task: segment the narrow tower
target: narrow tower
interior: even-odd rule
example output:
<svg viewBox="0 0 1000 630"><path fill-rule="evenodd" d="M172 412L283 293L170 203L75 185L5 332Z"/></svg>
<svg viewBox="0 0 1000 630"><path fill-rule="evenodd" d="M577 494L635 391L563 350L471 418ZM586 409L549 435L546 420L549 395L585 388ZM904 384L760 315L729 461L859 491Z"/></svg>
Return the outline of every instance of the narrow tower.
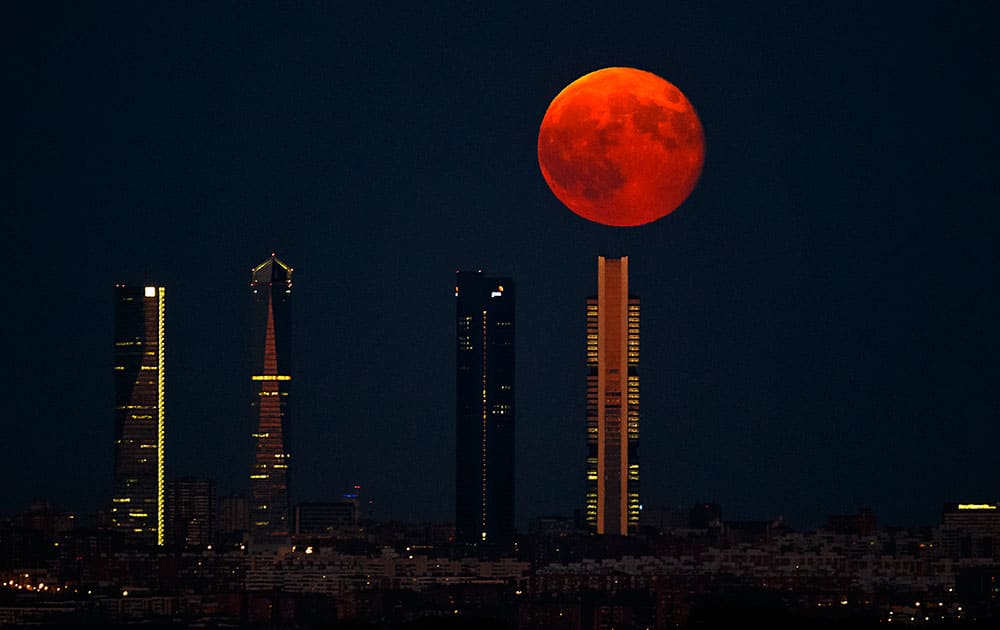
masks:
<svg viewBox="0 0 1000 630"><path fill-rule="evenodd" d="M250 478L251 494L250 517L251 538L256 543L285 543L290 535L289 466L290 462L288 410L291 379L291 303L292 269L273 255L253 269L251 285L253 300L251 335L253 398L251 403L256 430L252 435L255 444L254 463Z"/></svg>
<svg viewBox="0 0 1000 630"><path fill-rule="evenodd" d="M113 529L133 542L162 545L164 538L164 288L155 286L136 287L121 285L115 287L115 337L114 360L115 388L115 444L114 489L110 511Z"/></svg>
<svg viewBox="0 0 1000 630"><path fill-rule="evenodd" d="M598 295L587 299L586 359L587 367L587 467L586 518L589 526L600 534L626 535L637 530L639 517L639 469L638 454L639 428L639 328L640 302L638 297L629 295L628 280L628 257L607 258L598 256Z"/></svg>
<svg viewBox="0 0 1000 630"><path fill-rule="evenodd" d="M514 317L515 298L512 278L488 278L480 272L458 271L456 279L456 539L463 543L504 544L512 541L514 533L514 458L515 403L514 386L515 340Z"/></svg>

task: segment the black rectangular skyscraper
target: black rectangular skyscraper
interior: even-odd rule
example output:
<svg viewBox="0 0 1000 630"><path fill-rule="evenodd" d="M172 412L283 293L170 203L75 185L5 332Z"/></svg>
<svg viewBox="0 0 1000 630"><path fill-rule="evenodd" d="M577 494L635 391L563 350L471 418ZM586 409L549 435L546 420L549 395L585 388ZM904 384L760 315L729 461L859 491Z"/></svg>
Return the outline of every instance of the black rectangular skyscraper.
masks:
<svg viewBox="0 0 1000 630"><path fill-rule="evenodd" d="M292 269L273 255L253 269L251 285L253 300L251 335L253 398L252 403L255 431L252 435L255 446L254 463L250 478L251 488L250 523L252 540L257 543L285 543L290 537L289 467L290 463L288 413L291 379L291 303Z"/></svg>
<svg viewBox="0 0 1000 630"><path fill-rule="evenodd" d="M511 541L514 535L515 377L515 296L512 278L488 278L480 272L459 272L456 277L456 536L459 542L501 544Z"/></svg>

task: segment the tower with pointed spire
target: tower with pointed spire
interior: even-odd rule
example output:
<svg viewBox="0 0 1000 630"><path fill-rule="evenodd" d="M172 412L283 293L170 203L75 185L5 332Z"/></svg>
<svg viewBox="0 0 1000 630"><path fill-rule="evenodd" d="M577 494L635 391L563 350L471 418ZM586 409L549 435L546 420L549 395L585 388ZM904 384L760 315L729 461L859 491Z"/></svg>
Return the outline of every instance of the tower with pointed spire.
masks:
<svg viewBox="0 0 1000 630"><path fill-rule="evenodd" d="M290 538L289 427L289 408L291 384L291 296L293 269L273 255L252 269L251 287L253 300L251 342L253 398L251 404L255 429L253 434L254 458L250 479L250 528L252 542L282 544Z"/></svg>

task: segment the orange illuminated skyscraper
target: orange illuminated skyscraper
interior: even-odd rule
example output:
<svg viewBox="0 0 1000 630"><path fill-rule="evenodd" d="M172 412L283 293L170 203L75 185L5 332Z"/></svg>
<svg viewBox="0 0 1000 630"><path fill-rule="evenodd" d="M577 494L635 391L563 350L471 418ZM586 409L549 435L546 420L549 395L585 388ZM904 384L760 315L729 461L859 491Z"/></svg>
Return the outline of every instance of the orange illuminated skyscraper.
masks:
<svg viewBox="0 0 1000 630"><path fill-rule="evenodd" d="M252 406L256 430L252 435L255 446L254 463L250 478L251 483L250 524L252 541L259 543L284 543L290 537L290 528L288 412L291 379L291 305L292 269L273 255L253 269L251 286L253 297L252 332L251 346L253 366L252 370L253 394Z"/></svg>
<svg viewBox="0 0 1000 630"><path fill-rule="evenodd" d="M628 257L606 258L602 256L598 258L598 295L587 299L587 464L586 521L599 534L627 535L636 531L639 519L639 471L638 454L639 428L639 340L640 302L638 297L629 295L628 276Z"/></svg>
<svg viewBox="0 0 1000 630"><path fill-rule="evenodd" d="M113 529L134 542L163 545L164 528L164 288L155 286L133 286L117 285L115 291L115 338L114 361L115 387L115 441L114 490L110 512Z"/></svg>

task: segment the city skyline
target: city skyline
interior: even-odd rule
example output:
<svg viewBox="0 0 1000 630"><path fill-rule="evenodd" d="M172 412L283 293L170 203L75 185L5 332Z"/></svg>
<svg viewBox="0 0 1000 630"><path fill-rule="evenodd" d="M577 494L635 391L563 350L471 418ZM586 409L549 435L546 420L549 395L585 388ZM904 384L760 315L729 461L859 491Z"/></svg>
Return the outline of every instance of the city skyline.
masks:
<svg viewBox="0 0 1000 630"><path fill-rule="evenodd" d="M640 299L628 289L628 257L610 258L598 255L597 294L586 298L587 415L587 496L581 514L586 525L599 533L626 535L637 531L639 518L638 469L638 384ZM287 486L288 448L282 437L287 431L287 398L274 400L271 396L288 396L291 346L290 303L292 269L274 254L253 268L251 286L254 304L249 344L254 384L255 458L249 488L235 488L236 495L249 489L251 539L259 543L282 543L292 534L291 513L294 506L310 504L292 498ZM461 479L463 422L473 406L476 417L501 413L510 427L499 451L467 461L485 472L479 479L485 485L487 461L499 466L505 476L513 477L513 401L514 278L486 276L480 271L456 273L457 330L456 479ZM115 372L119 413L155 412L155 444L143 446L164 453L164 287L117 285L116 294ZM196 482L203 484L216 482L187 475L165 480L163 457L155 458L152 475L159 499L123 497L120 462L127 451L120 444L137 440L119 438L116 453L116 486L109 513L116 529L143 537L151 531L156 544L165 544L164 490ZM513 534L513 488L505 485L503 496L484 492L476 495L472 512L483 515L475 536L462 535L462 484L457 485L455 504L457 539L472 542L486 541L487 509L508 511L499 519L489 518L490 541L509 541ZM140 515L158 523L144 532L116 519L117 508L134 508L135 503L154 505L153 513ZM621 453L603 458L619 466L598 466L599 454L607 451L607 424L627 425L627 441L610 440ZM481 405L477 384L475 402L463 405L463 374L484 385ZM473 335L468 313L482 314L482 336ZM623 396L621 384L609 385L607 380L624 371L628 376L627 394ZM260 482L262 470L268 479L277 468L284 480L277 484ZM948 501L963 510L984 509L985 504ZM616 413L599 414L600 400L613 401ZM608 488L620 484L625 489L609 499L620 506L609 509ZM255 514L277 515L278 525L254 520ZM275 325L274 297L278 297L282 333ZM622 524L618 529L603 518L610 510ZM471 441L487 443L485 423L482 434ZM474 349L474 362L463 361L463 355ZM154 396L152 407L144 403L143 394ZM483 368L473 375L471 365L479 363ZM338 490L323 498L339 499ZM144 378L150 369L154 372L152 380ZM600 475L611 485L597 483ZM680 507L656 505L653 509ZM492 373L486 390L486 374ZM120 420L116 432L124 431ZM273 466L274 458L284 463ZM609 431L618 434L620 426Z"/></svg>
<svg viewBox="0 0 1000 630"><path fill-rule="evenodd" d="M296 358L292 479L297 500L319 500L361 483L376 518L446 521L453 518L454 270L479 268L516 279L518 292L517 527L536 515L578 509L585 489L585 297L593 293L593 257L630 257L630 288L642 298L642 495L644 507L713 502L737 518L784 517L802 528L870 504L884 524L934 522L942 501L991 502L997 495L991 446L999 436L997 292L994 85L985 81L996 57L988 20L976 5L734 7L708 4L573 10L556 7L201 6L5 5L11 161L7 255L30 270L9 275L10 294L25 302L9 312L2 458L14 471L0 482L0 512L12 513L45 498L82 512L105 506L114 475L111 285L121 280L168 288L167 475L212 477L221 497L244 487L253 453L247 401L247 266L273 250L295 262ZM575 77L612 65L642 68L674 83L697 108L707 145L702 176L687 202L667 217L636 230L592 225L564 209L548 190L537 163L538 126L552 98Z"/></svg>

